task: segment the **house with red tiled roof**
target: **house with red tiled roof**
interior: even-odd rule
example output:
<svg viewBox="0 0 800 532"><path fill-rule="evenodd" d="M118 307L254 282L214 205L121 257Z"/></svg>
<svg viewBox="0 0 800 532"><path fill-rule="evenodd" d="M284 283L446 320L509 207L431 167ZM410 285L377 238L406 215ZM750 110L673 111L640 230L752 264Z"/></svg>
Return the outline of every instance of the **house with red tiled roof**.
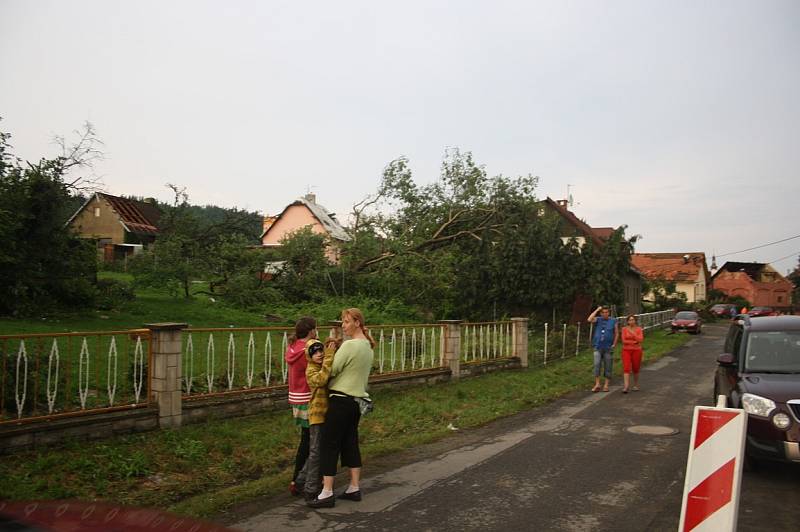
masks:
<svg viewBox="0 0 800 532"><path fill-rule="evenodd" d="M561 240L566 244L573 239L582 249L590 240L595 249L601 249L617 229L609 227L593 228L576 216L569 208L569 202L565 200L554 200L548 197L540 203L539 215L543 216L549 213L559 217L559 231ZM641 300L642 277L639 271L632 266L623 280L624 284L624 309L617 309L619 315L628 314L637 314L642 311ZM593 302L585 296L577 298L573 305L572 321L583 321L590 312Z"/></svg>
<svg viewBox="0 0 800 532"><path fill-rule="evenodd" d="M755 306L769 306L779 310L788 310L792 304L793 283L785 278L776 270L768 264L762 263L726 262L711 278L712 287L730 296L741 296Z"/></svg>
<svg viewBox="0 0 800 532"><path fill-rule="evenodd" d="M85 202L66 223L78 236L96 241L99 255L107 262L123 259L143 249L143 247L153 242L159 233L158 224L162 213L154 203L129 199L102 193L96 193Z"/></svg>
<svg viewBox="0 0 800 532"><path fill-rule="evenodd" d="M660 280L674 282L676 291L685 294L687 302L701 302L706 300L710 276L704 252L689 252L687 253L633 253L632 258L632 263L648 280ZM652 294L645 294L645 300L652 300Z"/></svg>

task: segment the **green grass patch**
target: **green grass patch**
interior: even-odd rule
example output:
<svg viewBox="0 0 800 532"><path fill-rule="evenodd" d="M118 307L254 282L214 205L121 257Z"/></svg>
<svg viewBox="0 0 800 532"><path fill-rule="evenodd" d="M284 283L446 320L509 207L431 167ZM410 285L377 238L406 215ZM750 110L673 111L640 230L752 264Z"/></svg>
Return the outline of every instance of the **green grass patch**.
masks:
<svg viewBox="0 0 800 532"><path fill-rule="evenodd" d="M263 314L236 309L201 294L188 299L181 297L174 297L166 292L152 289L136 290L136 298L114 310L90 310L72 313L50 313L44 308L40 317L23 319L7 318L0 319L0 334L17 334L122 330L142 327L145 323L172 322L184 322L196 327L248 327L268 325ZM99 272L98 277L109 278L130 282L130 275L116 272Z"/></svg>
<svg viewBox="0 0 800 532"><path fill-rule="evenodd" d="M238 418L211 421L178 429L111 438L97 442L72 442L60 448L44 449L0 457L0 498L21 500L75 498L87 500L107 500L132 505L164 508L183 514L201 517L219 515L231 506L254 498L272 495L285 490L290 479L298 436L288 410ZM593 381L591 374L591 353L583 352L579 356L556 361L543 368L498 372L456 382L397 390L383 390L375 393L376 407L375 413L363 419L360 429L363 453L369 472L369 462L385 455L451 435L449 423L463 430L543 404L570 391L588 387ZM671 335L658 331L647 335L645 361L652 361L687 341L688 335Z"/></svg>
<svg viewBox="0 0 800 532"><path fill-rule="evenodd" d="M165 290L147 289L136 289L134 300L121 304L117 310L87 310L79 312L52 312L48 309L43 309L37 318L0 318L0 335L67 332L106 331L139 328L148 323L169 322L187 323L193 327L241 327L292 326L300 316L314 316L322 326L338 318L343 308L358 306L364 311L370 325L377 324L420 323L422 319L414 310L396 301L387 302L369 299L336 298L292 304L287 302L263 308L257 312L239 309L225 303L220 298L197 292L190 298L172 295ZM133 279L130 274L110 271L100 271L97 278L131 283ZM198 282L193 284L193 290L201 292L208 288L206 283Z"/></svg>

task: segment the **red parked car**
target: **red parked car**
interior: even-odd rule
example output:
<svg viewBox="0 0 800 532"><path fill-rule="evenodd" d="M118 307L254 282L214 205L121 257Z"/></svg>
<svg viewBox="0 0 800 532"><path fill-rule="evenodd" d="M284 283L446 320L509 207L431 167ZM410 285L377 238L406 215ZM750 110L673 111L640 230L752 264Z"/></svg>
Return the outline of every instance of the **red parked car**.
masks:
<svg viewBox="0 0 800 532"><path fill-rule="evenodd" d="M719 318L732 318L738 314L737 307L733 304L722 303L714 305L709 309L710 313Z"/></svg>
<svg viewBox="0 0 800 532"><path fill-rule="evenodd" d="M773 316L776 314L771 307L763 306L756 306L751 309L748 313L750 317L754 317Z"/></svg>
<svg viewBox="0 0 800 532"><path fill-rule="evenodd" d="M696 311L681 311L676 314L671 323L672 332L685 331L695 334L698 334L702 332L702 320Z"/></svg>

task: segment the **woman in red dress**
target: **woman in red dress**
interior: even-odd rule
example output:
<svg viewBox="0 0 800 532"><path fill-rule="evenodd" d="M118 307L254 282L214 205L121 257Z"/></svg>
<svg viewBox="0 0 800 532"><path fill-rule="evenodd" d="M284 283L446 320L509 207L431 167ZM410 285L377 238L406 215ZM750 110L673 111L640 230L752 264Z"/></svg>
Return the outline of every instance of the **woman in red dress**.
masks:
<svg viewBox="0 0 800 532"><path fill-rule="evenodd" d="M621 358L622 358L624 376L624 384L623 393L628 393L630 384L630 374L633 373L633 391L639 391L639 374L643 353L642 348L642 344L644 337L642 328L637 325L637 319L633 314L627 317L627 325L621 330L621 338L623 345Z"/></svg>

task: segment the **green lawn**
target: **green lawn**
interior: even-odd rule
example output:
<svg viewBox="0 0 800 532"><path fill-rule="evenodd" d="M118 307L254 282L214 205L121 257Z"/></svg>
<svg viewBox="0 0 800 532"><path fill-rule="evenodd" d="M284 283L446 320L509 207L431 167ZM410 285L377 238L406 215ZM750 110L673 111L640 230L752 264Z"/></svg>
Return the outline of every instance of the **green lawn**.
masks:
<svg viewBox="0 0 800 532"><path fill-rule="evenodd" d="M232 325L240 327L268 325L263 314L238 310L216 302L212 302L206 295L197 295L190 299L172 296L162 291L148 289L137 291L137 297L119 310L50 314L36 318L22 319L0 318L0 334L19 334L60 332L121 330L141 327L146 323L178 321L187 322L196 327L225 327ZM98 277L132 281L131 275L113 272L99 272Z"/></svg>
<svg viewBox="0 0 800 532"><path fill-rule="evenodd" d="M0 498L23 500L69 498L92 500L109 499L119 503L166 508L182 514L197 516L217 516L232 505L285 490L289 480L298 436L287 410L239 418L215 420L175 430L165 430L92 442L72 442L60 449L44 449L0 457ZM499 372L451 383L375 393L376 412L363 420L361 428L362 448L368 471L370 461L406 448L446 437L450 433L449 424L465 429L544 404L572 390L589 388L592 382L590 353L585 351L577 357L555 361L544 368ZM658 331L649 334L646 341L646 362L654 360L688 340L688 335L671 335Z"/></svg>
<svg viewBox="0 0 800 532"><path fill-rule="evenodd" d="M414 310L395 301L364 300L347 298L312 301L297 304L283 303L254 311L247 311L235 308L205 294L197 294L188 299L181 296L172 296L164 290L146 289L136 289L136 299L123 305L117 310L92 310L72 313L43 311L40 316L24 319L0 318L0 335L43 333L123 330L142 327L145 323L170 322L188 323L193 327L235 327L292 326L300 316L308 315L316 317L320 325L326 325L328 321L338 319L342 308L355 306L364 310L369 325L378 324L417 323L421 321ZM133 277L129 274L103 271L98 273L98 277L131 282ZM195 290L202 291L208 287L203 283L196 283Z"/></svg>

